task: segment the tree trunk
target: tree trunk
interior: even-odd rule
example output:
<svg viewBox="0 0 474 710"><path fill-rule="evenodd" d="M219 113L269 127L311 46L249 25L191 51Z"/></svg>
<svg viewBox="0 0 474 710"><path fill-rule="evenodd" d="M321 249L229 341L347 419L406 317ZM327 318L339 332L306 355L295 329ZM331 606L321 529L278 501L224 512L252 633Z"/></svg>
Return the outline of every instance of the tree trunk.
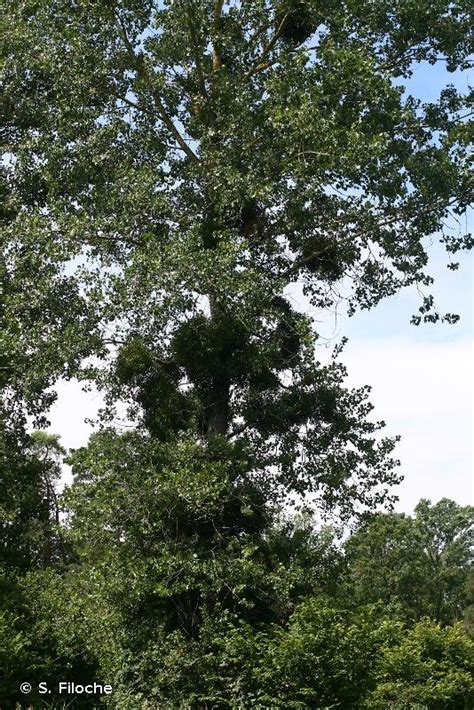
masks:
<svg viewBox="0 0 474 710"><path fill-rule="evenodd" d="M230 386L229 381L214 384L214 386L209 407L207 426L207 433L226 434L228 429Z"/></svg>

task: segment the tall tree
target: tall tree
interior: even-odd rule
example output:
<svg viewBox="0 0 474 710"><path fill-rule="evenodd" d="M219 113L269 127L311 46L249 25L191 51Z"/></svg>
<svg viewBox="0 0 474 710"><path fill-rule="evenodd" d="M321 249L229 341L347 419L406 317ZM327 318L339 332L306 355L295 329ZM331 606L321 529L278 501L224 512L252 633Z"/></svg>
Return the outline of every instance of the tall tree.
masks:
<svg viewBox="0 0 474 710"><path fill-rule="evenodd" d="M77 371L84 354L118 353L117 362L105 374L110 400L127 396L140 411L149 433L163 439L188 431L204 442L223 435L245 454L254 473L273 472L285 489L317 491L321 505L349 513L354 506L373 505L386 495L385 486L395 481L389 441L376 442L364 391L345 392L339 365L322 368L315 361L311 319L296 312L288 299L288 285L300 280L314 307L334 307L345 290L350 311L371 306L408 283L427 284L425 238L440 229L450 210L461 214L468 200L466 98L448 86L437 103L421 104L393 81L410 75L414 62L446 61L450 71L467 65L468 8L461 3L380 3L368 9L364 3L261 2L73 2L60 0L5 5L4 98L6 109L3 144L8 215L3 260L7 281L28 262L40 294L33 331L14 335L18 343L29 337L29 352L50 353L46 382L61 366L68 376ZM61 302L60 328L50 325L50 311L40 305L51 288ZM451 253L471 244L469 236L442 237ZM437 320L428 295L415 319ZM14 293L6 297L13 314L23 296Z"/></svg>

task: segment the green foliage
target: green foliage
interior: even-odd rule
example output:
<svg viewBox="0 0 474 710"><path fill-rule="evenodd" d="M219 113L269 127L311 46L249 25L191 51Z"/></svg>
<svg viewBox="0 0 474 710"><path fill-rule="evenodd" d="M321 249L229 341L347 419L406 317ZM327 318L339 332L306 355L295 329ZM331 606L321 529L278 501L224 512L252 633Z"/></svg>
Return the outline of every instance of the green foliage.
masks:
<svg viewBox="0 0 474 710"><path fill-rule="evenodd" d="M421 501L413 518L378 513L350 537L342 550L329 527L319 532L309 511L293 519L282 519L268 480L251 477L242 450L217 438L212 446L191 443L185 434L164 442L137 431L122 435L104 430L70 458L76 476L63 501L71 516L63 533L77 556L67 568L5 578L3 628L9 661L4 663L4 698L17 697L18 662L32 680L63 678L111 683L115 690L110 706L121 709L142 708L233 707L331 707L376 708L388 707L469 708L472 699L472 644L459 626L443 628L426 619L411 627L397 619L410 618L403 595L394 590L373 545L383 539L385 551L402 544L402 553L386 562L405 582L404 591L420 573L421 560L406 547L406 538L414 538L431 560L435 550L443 562L433 583L444 586L445 613L459 615L467 600L459 593L466 576L467 529L471 511L446 500L434 506ZM369 587L362 588L363 574L372 575L373 597L385 605L369 607ZM429 587L419 601L422 613L434 614ZM36 436L36 446L58 446L55 437ZM401 522L414 528L398 530ZM422 581L428 585L431 567Z"/></svg>
<svg viewBox="0 0 474 710"><path fill-rule="evenodd" d="M251 480L235 447L228 445L224 456L217 439L213 455L207 447L192 445L185 439L162 444L136 432L120 436L111 431L95 435L87 448L77 451L72 458L76 480L64 499L71 514L68 537L77 552L78 562L64 575L51 575L41 590L39 586L35 613L48 621L48 631L63 656L73 658L80 648L81 657L98 663L100 676L114 686L114 707L132 707L147 702L182 708L200 698L218 696L226 704L234 699L219 676L216 664L227 662L220 646L225 628L231 632L242 625L258 634L273 626L286 627L297 603L316 590L328 592L336 588L339 556L329 530L316 536L309 516L293 522L275 520L276 509L264 500L269 497L268 483Z"/></svg>
<svg viewBox="0 0 474 710"><path fill-rule="evenodd" d="M345 612L335 608L322 598L309 598L297 609L291 618L287 628L278 628L257 639L257 647L251 649L250 658L244 660L244 667L248 675L246 688L243 683L244 695L243 706L294 708L358 707L371 681L371 674L377 649L377 637L380 632L370 621L370 617L353 619ZM230 641L237 645L240 641L238 636ZM247 644L256 642L250 637ZM238 666L233 672L239 673Z"/></svg>
<svg viewBox="0 0 474 710"><path fill-rule="evenodd" d="M301 44L314 33L318 25L314 11L311 13L310 3L291 0L290 2L282 3L277 8L275 19L275 28L279 35L280 39L290 45L296 46Z"/></svg>
<svg viewBox="0 0 474 710"><path fill-rule="evenodd" d="M377 515L353 535L345 545L349 567L348 585L356 603L381 601L392 607L395 614L416 621L426 615L443 623L450 623L461 618L464 609L468 606L467 583L471 560L473 521L473 508L468 506L462 507L445 498L432 506L429 501L422 499L416 507L414 518L403 515Z"/></svg>
<svg viewBox="0 0 474 710"><path fill-rule="evenodd" d="M474 701L474 643L464 635L460 625L443 628L431 621L422 621L408 632L402 630L395 645L388 644L383 647L378 664L377 677L377 687L369 696L365 706L371 710L426 708L430 710L449 708L464 710L471 707Z"/></svg>
<svg viewBox="0 0 474 710"><path fill-rule="evenodd" d="M14 352L12 399L39 411L54 395L45 392L58 375L83 373L83 358L93 353L109 361L108 344L119 346L135 337L168 361L171 334L198 324L207 303L211 320L225 319L230 333L243 333L257 348L262 321L274 316L274 305L288 285L299 279L316 307L334 307L342 280L350 288L349 309L367 308L412 282L429 286L425 239L442 229L448 208L460 214L469 202L467 97L447 86L436 103L422 104L393 83L394 78L409 77L414 62L446 60L449 70L466 68L470 51L468 6L463 2L330 3L263 0L257 3L217 3L201 0L191 3L72 3L57 0L51 13L49 2L6 3L2 17L5 121L2 133L4 217L0 276L5 307L0 361ZM221 382L212 401L223 399L211 417L211 427L230 427L225 408L231 394ZM472 245L470 234L443 238L450 253ZM428 296L415 319L438 320L434 303ZM221 332L222 324L210 323L209 331ZM194 418L205 425L206 414Z"/></svg>
<svg viewBox="0 0 474 710"><path fill-rule="evenodd" d="M2 672L0 683L0 701L2 703L11 701L12 690L17 689L19 685L23 680L23 674L28 664L27 647L27 640L19 628L18 619L8 611L2 610L0 613L0 667Z"/></svg>
<svg viewBox="0 0 474 710"><path fill-rule="evenodd" d="M52 13L46 1L5 6L3 59L6 118L3 134L5 214L1 275L6 311L0 362L6 360L5 411L41 411L55 395L48 388L59 374L95 380L103 388L107 404L105 418L112 422L117 401L127 400L131 418L162 442L184 432L196 442L220 436L244 449L257 475L279 478L281 495L312 492L321 508L348 518L391 498L387 488L397 481L391 454L395 441L378 438L381 425L371 422L366 390L345 391L342 366L322 367L316 360L312 318L295 312L285 297L288 286L299 280L314 307L326 309L338 304L340 287L347 284L349 311L370 307L409 284L429 285L425 239L442 228L448 208L461 215L468 201L466 98L450 86L435 103L422 105L393 83L395 78L409 75L413 61L434 61L443 51L451 68L465 68L468 54L466 7L441 1L421 9L404 0L394 6L305 2L214 3L209 0L188 3L71 3L58 0ZM437 320L432 299L427 295L417 319ZM447 240L449 252L470 246L469 234Z"/></svg>
<svg viewBox="0 0 474 710"><path fill-rule="evenodd" d="M64 451L60 445L57 437L40 432L35 432L30 436L22 435L5 428L0 434L0 530L1 534L0 557L0 569L25 571L34 567L44 567L58 562L65 557L65 550L58 527L59 511L55 488L60 472L58 458Z"/></svg>
<svg viewBox="0 0 474 710"><path fill-rule="evenodd" d="M464 612L464 627L467 633L472 637L474 637L474 570L472 566L467 575L466 584L465 583L466 608Z"/></svg>

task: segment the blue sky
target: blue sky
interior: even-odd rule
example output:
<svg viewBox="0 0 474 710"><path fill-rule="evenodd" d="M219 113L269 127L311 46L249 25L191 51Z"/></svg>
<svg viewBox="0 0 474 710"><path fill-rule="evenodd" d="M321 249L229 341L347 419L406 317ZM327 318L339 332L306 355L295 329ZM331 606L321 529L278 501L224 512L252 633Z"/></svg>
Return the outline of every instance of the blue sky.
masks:
<svg viewBox="0 0 474 710"><path fill-rule="evenodd" d="M375 406L375 417L386 420L388 433L402 435L397 451L404 479L398 490L400 500L397 509L410 512L422 496L437 500L443 497L450 497L463 504L472 502L473 426L472 355L472 328L473 264L472 257L464 260L458 273L447 270L440 255L435 253L431 272L437 277L434 290L441 310L461 314L461 320L456 324L423 324L417 327L410 324L409 319L418 306L418 295L413 291L406 291L382 303L372 311L359 313L351 319L340 317L335 330L333 320L324 323L327 337L338 333L350 338L342 357L349 370L349 384L356 386L367 384L372 386L371 400Z"/></svg>
<svg viewBox="0 0 474 710"><path fill-rule="evenodd" d="M369 383L372 387L372 401L376 407L375 415L386 421L388 433L401 434L401 442L397 452L405 480L398 489L398 510L410 512L421 496L437 500L445 495L464 504L473 503L473 413L472 356L474 260L471 253L459 255L460 269L454 273L447 268L447 254L434 236L430 252L429 271L436 281L431 289L441 313L450 312L459 314L461 318L457 324L423 324L417 327L409 324L410 316L418 310L419 298L415 288L405 290L380 304L373 311L359 313L351 319L340 315L336 323L332 318L321 324L327 337L347 336L349 341L342 358L349 370L349 383L355 386ZM435 101L444 85L451 83L465 91L468 86L468 74L449 74L442 63L432 66L419 67L407 85L409 92L425 101ZM472 211L460 228L472 230ZM450 226L457 230L460 226L453 222Z"/></svg>

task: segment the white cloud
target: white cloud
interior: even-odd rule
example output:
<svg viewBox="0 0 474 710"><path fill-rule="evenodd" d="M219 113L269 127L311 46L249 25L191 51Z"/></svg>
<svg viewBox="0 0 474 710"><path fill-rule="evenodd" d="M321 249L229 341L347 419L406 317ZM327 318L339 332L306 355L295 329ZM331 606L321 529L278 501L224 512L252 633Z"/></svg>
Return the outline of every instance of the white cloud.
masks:
<svg viewBox="0 0 474 710"><path fill-rule="evenodd" d="M49 428L53 433L60 435L62 445L67 449L80 447L86 444L94 428L86 422L85 419L94 419L103 403L102 399L99 393L95 391L89 392L84 392L80 383L74 380L68 381L61 380L57 385L58 399L51 409L49 416L51 424ZM64 466L62 484L70 483L72 477L69 466Z"/></svg>
<svg viewBox="0 0 474 710"><path fill-rule="evenodd" d="M415 343L398 339L377 338L349 342L342 358L349 370L349 384L356 386L369 383L372 387L371 401L376 406L375 417L386 420L389 434L399 433L402 438L397 450L397 456L401 459L404 481L398 488L399 510L411 511L421 497L427 497L435 501L446 496L466 505L471 502L473 441L472 436L473 410L472 383L472 343L468 338L463 338L448 342Z"/></svg>
<svg viewBox="0 0 474 710"><path fill-rule="evenodd" d="M76 448L84 445L93 429L90 424L85 422L86 418L94 419L103 403L101 396L96 392L87 393L83 391L81 384L74 380L69 381L60 381L57 386L58 399L51 409L49 416L51 423L50 429L61 436L63 445L67 448Z"/></svg>

